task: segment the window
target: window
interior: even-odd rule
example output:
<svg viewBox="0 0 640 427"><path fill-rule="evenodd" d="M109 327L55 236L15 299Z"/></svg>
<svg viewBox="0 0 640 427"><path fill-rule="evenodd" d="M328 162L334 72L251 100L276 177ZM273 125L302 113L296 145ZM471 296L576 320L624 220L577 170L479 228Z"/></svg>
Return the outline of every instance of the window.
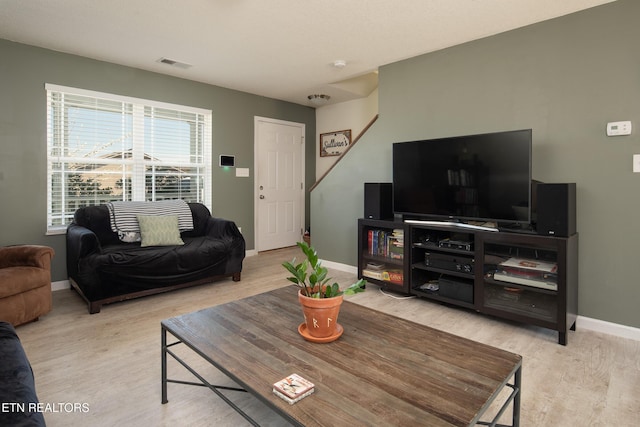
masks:
<svg viewBox="0 0 640 427"><path fill-rule="evenodd" d="M210 208L212 155L211 150L211 111L47 84L47 133L48 199L47 228L49 232L64 230L73 218L74 212L80 207L119 200L150 201L169 199L182 199L189 202L201 202Z"/></svg>

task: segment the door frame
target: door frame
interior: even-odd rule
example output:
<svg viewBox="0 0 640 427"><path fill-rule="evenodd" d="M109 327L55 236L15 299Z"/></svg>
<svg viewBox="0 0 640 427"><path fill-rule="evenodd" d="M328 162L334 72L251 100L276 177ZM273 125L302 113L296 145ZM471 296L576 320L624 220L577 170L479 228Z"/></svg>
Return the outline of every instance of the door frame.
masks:
<svg viewBox="0 0 640 427"><path fill-rule="evenodd" d="M306 150L306 124L295 122L258 116L254 116L254 195L253 199L254 205L254 232L255 252L261 251L259 235L258 206L259 188L258 163L259 156L258 149L258 123L263 122L279 125L293 126L301 129L302 140L300 146L300 165L302 188L301 190L302 194L299 210L300 214L300 222L303 234L304 233L306 212L305 208L306 204L305 156Z"/></svg>

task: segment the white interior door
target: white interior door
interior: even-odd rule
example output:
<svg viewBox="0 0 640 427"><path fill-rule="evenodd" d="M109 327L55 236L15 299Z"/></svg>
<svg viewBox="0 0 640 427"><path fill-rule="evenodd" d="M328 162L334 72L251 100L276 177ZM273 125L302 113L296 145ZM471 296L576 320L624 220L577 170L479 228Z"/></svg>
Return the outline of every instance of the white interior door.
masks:
<svg viewBox="0 0 640 427"><path fill-rule="evenodd" d="M304 219L304 141L305 124L255 117L256 173L255 189L256 204L256 250L261 251L293 246L302 238Z"/></svg>

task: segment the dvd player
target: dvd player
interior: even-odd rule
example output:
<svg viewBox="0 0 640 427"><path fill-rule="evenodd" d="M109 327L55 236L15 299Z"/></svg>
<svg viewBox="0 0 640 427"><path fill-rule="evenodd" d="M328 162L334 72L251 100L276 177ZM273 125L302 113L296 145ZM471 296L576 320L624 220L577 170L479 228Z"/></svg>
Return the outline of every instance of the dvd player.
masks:
<svg viewBox="0 0 640 427"><path fill-rule="evenodd" d="M468 251L473 251L473 242L469 241L452 240L448 238L446 238L439 241L438 244L439 247L453 249Z"/></svg>
<svg viewBox="0 0 640 427"><path fill-rule="evenodd" d="M474 270L474 260L473 258L450 254L445 254L426 252L425 255L425 265L431 267L456 272L473 274Z"/></svg>

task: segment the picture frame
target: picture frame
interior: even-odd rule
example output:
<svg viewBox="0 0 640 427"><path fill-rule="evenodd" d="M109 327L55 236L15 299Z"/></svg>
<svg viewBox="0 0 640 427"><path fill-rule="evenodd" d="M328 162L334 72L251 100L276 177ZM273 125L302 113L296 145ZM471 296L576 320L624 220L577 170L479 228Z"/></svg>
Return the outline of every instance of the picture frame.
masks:
<svg viewBox="0 0 640 427"><path fill-rule="evenodd" d="M320 142L320 157L336 156L340 156L348 149L351 144L351 129L343 130L324 133L320 134L319 144Z"/></svg>

